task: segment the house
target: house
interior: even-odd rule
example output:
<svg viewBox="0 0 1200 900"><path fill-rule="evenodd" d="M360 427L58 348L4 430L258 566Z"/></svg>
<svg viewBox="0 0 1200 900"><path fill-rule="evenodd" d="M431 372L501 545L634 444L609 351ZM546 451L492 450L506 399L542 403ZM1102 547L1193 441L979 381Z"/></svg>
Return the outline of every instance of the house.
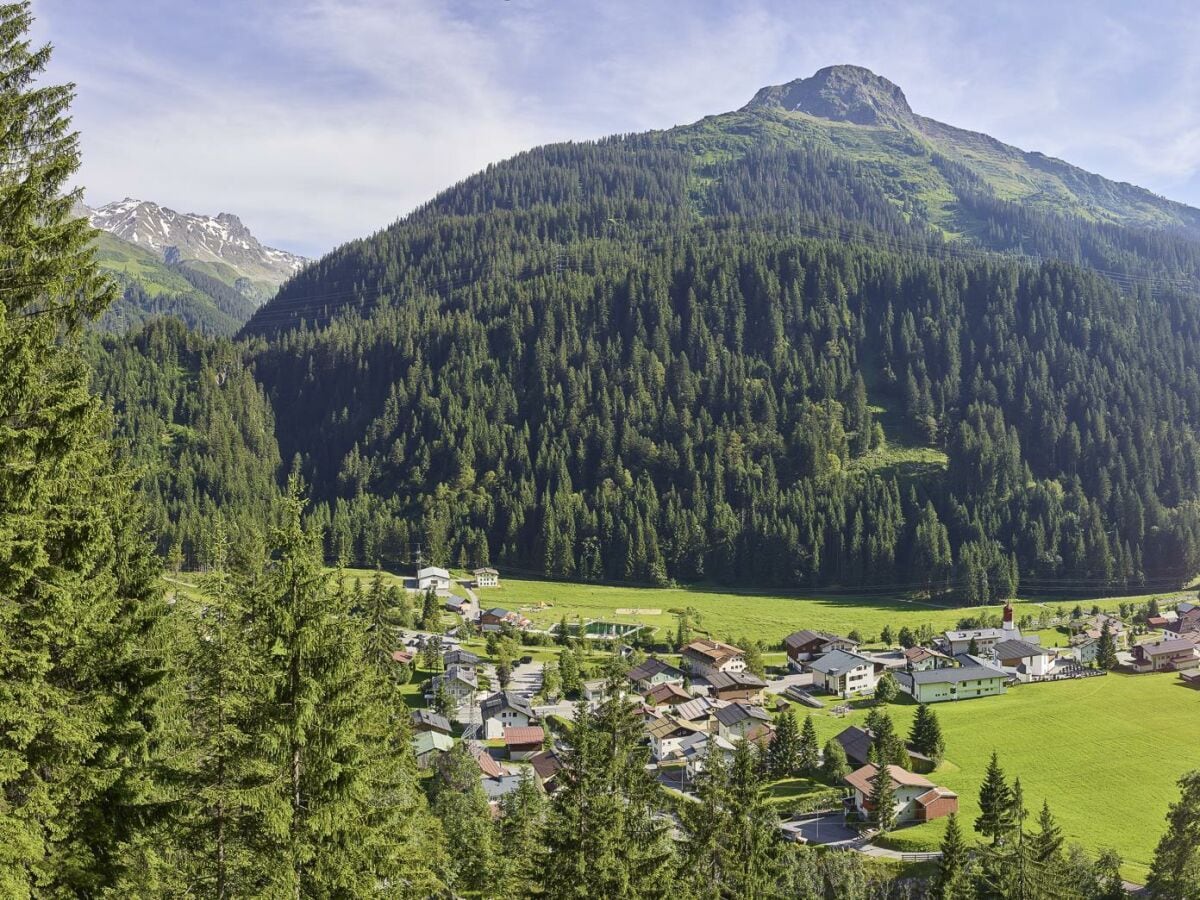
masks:
<svg viewBox="0 0 1200 900"><path fill-rule="evenodd" d="M500 691L484 699L480 706L481 715L486 739L501 738L508 727L525 727L530 725L536 718L529 701L512 691Z"/></svg>
<svg viewBox="0 0 1200 900"><path fill-rule="evenodd" d="M435 676L429 681L426 696L431 699L437 696L440 687L444 685L447 693L456 705L461 705L469 701L478 690L478 684L474 668L456 665L450 665L443 674Z"/></svg>
<svg viewBox="0 0 1200 900"><path fill-rule="evenodd" d="M953 658L936 650L921 646L915 646L905 650L903 654L904 662L904 668L909 671L922 671L935 668L955 666Z"/></svg>
<svg viewBox="0 0 1200 900"><path fill-rule="evenodd" d="M1098 659L1099 651L1099 637L1093 637L1085 633L1081 633L1070 638L1070 646L1076 660L1083 665L1090 665Z"/></svg>
<svg viewBox="0 0 1200 900"><path fill-rule="evenodd" d="M583 699L587 700L590 704L596 704L600 702L604 699L607 686L607 679L594 679L583 683L581 694Z"/></svg>
<svg viewBox="0 0 1200 900"><path fill-rule="evenodd" d="M1053 665L1051 653L1043 648L1018 639L1004 639L993 646L992 655L1002 670L1016 676L1019 681L1029 682L1048 676Z"/></svg>
<svg viewBox="0 0 1200 900"><path fill-rule="evenodd" d="M519 788L524 777L527 777L522 773L506 773L496 777L481 776L480 782L484 792L493 811L493 816L498 815L499 802L507 795L514 792Z"/></svg>
<svg viewBox="0 0 1200 900"><path fill-rule="evenodd" d="M847 638L822 632L805 629L790 634L784 640L784 646L789 662L789 667L798 672L803 670L803 663L816 659L834 650L854 651L858 646L858 642Z"/></svg>
<svg viewBox="0 0 1200 900"><path fill-rule="evenodd" d="M540 726L511 726L504 729L503 737L509 758L513 760L521 760L528 759L542 751L545 740L545 733Z"/></svg>
<svg viewBox="0 0 1200 900"><path fill-rule="evenodd" d="M1177 621L1177 618L1173 620L1164 615L1148 616L1145 624L1152 629L1167 629L1173 621Z"/></svg>
<svg viewBox="0 0 1200 900"><path fill-rule="evenodd" d="M698 732L681 741L677 753L684 762L687 780L692 781L703 772L710 753L722 753L726 763L731 761L736 751L735 745L721 736Z"/></svg>
<svg viewBox="0 0 1200 900"><path fill-rule="evenodd" d="M507 609L496 607L481 612L479 622L481 626L485 626L490 625L499 626L508 622L511 614Z"/></svg>
<svg viewBox="0 0 1200 900"><path fill-rule="evenodd" d="M452 595L445 600L443 607L446 611L460 615L464 613L464 609L469 605L466 599Z"/></svg>
<svg viewBox="0 0 1200 900"><path fill-rule="evenodd" d="M682 660L690 670L692 676L707 680L713 675L723 672L743 672L746 667L743 651L739 648L717 641L706 639L698 639L685 646L682 652Z"/></svg>
<svg viewBox="0 0 1200 900"><path fill-rule="evenodd" d="M411 715L412 730L416 733L427 731L436 731L450 736L452 731L449 721L443 716L429 709L420 708L413 711Z"/></svg>
<svg viewBox="0 0 1200 900"><path fill-rule="evenodd" d="M557 777L562 768L562 762L553 750L544 750L528 758L534 773L535 779L540 787L547 793L553 793L558 787Z"/></svg>
<svg viewBox="0 0 1200 900"><path fill-rule="evenodd" d="M974 698L1005 693L1006 673L987 664L975 657L962 654L956 658L962 665L896 674L897 683L919 703L930 703Z"/></svg>
<svg viewBox="0 0 1200 900"><path fill-rule="evenodd" d="M447 669L453 666L459 666L463 668L475 670L481 661L479 657L472 652L459 648L448 651L443 656L443 662Z"/></svg>
<svg viewBox="0 0 1200 900"><path fill-rule="evenodd" d="M432 587L439 594L449 594L451 585L451 576L445 568L432 566L420 569L417 573L417 588L423 592Z"/></svg>
<svg viewBox="0 0 1200 900"><path fill-rule="evenodd" d="M669 716L665 716L647 723L646 730L653 757L658 762L664 761L678 749L681 741L701 730L696 726L686 722L681 722Z"/></svg>
<svg viewBox="0 0 1200 900"><path fill-rule="evenodd" d="M672 708L672 714L677 720L688 722L711 731L716 729L716 714L718 710L728 705L725 701L716 700L702 696L690 700Z"/></svg>
<svg viewBox="0 0 1200 900"><path fill-rule="evenodd" d="M645 692L660 684L675 684L682 685L684 681L684 673L675 667L655 657L650 657L630 670L627 674L628 678L639 692Z"/></svg>
<svg viewBox="0 0 1200 900"><path fill-rule="evenodd" d="M770 724L770 715L761 707L738 701L717 709L716 714L719 735L729 741L746 739L751 731L761 725Z"/></svg>
<svg viewBox="0 0 1200 900"><path fill-rule="evenodd" d="M958 798L954 792L934 784L924 777L895 765L887 765L885 775L891 779L895 801L895 819L897 823L925 823L958 811ZM874 808L871 802L875 779L880 776L879 769L872 764L867 764L846 776L845 781L855 792L849 801L863 818L868 818Z"/></svg>
<svg viewBox="0 0 1200 900"><path fill-rule="evenodd" d="M495 587L499 586L499 573L495 568L487 567L475 568L472 573L476 588Z"/></svg>
<svg viewBox="0 0 1200 900"><path fill-rule="evenodd" d="M655 686L645 693L645 699L650 703L656 706L676 706L690 701L692 697L677 684L669 683L664 683Z"/></svg>
<svg viewBox="0 0 1200 900"><path fill-rule="evenodd" d="M434 765L440 755L452 749L454 740L447 735L437 731L422 731L413 737L412 744L418 767L422 769L427 769Z"/></svg>
<svg viewBox="0 0 1200 900"><path fill-rule="evenodd" d="M1200 603L1186 601L1178 604L1175 610L1176 618L1168 627L1177 634L1182 634L1193 631L1200 631Z"/></svg>
<svg viewBox="0 0 1200 900"><path fill-rule="evenodd" d="M468 749L478 766L483 777L498 778L505 774L505 769L480 743L472 741L468 743Z"/></svg>
<svg viewBox="0 0 1200 900"><path fill-rule="evenodd" d="M717 673L709 679L710 689L710 695L716 699L732 701L742 700L757 704L762 702L767 684L763 680L748 672Z"/></svg>
<svg viewBox="0 0 1200 900"><path fill-rule="evenodd" d="M412 665L415 659L415 654L405 650L394 650L391 655L393 662L402 665Z"/></svg>
<svg viewBox="0 0 1200 900"><path fill-rule="evenodd" d="M1191 669L1200 665L1197 646L1186 638L1174 638L1154 642L1134 645L1132 652L1134 669L1139 672L1170 671Z"/></svg>
<svg viewBox="0 0 1200 900"><path fill-rule="evenodd" d="M1000 641L1008 637L1003 629L995 628L944 632L943 642L948 653L952 656L970 652L973 641L976 654L983 654L988 652Z"/></svg>
<svg viewBox="0 0 1200 900"><path fill-rule="evenodd" d="M856 653L840 650L836 650L808 664L808 668L813 672L813 686L844 698L873 692L876 684L876 667L873 661Z"/></svg>
<svg viewBox="0 0 1200 900"><path fill-rule="evenodd" d="M869 729L851 725L833 738L842 746L850 766L858 768L869 763L871 747L874 741L874 733ZM910 747L906 747L910 761L910 768L914 771L930 771L934 766L933 760Z"/></svg>

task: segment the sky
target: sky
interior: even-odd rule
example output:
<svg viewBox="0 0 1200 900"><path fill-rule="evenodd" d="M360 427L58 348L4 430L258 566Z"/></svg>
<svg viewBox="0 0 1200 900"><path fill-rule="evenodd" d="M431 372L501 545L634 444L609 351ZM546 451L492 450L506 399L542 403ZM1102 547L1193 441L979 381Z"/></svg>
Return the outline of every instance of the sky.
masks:
<svg viewBox="0 0 1200 900"><path fill-rule="evenodd" d="M667 127L743 106L758 88L810 75L823 66L847 62L865 66L901 85L913 110L1200 207L1200 23L1190 0L928 2L692 0L33 0L36 39L56 47L46 78L78 85L73 118L81 136L83 161L78 180L91 206L132 196L191 213L235 212L264 243L312 256L387 225L451 184L492 163L537 144Z"/></svg>

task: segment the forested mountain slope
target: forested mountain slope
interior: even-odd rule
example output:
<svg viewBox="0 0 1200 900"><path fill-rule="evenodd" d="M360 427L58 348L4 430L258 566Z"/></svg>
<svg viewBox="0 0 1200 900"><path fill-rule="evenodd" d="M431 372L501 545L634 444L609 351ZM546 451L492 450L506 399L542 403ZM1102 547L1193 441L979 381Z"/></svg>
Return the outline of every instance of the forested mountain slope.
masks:
<svg viewBox="0 0 1200 900"><path fill-rule="evenodd" d="M665 132L543 147L490 167L384 231L340 248L300 273L249 323L255 371L275 406L282 457L298 456L333 526L329 553L367 561L404 559L416 541L437 561L502 563L562 576L646 580L713 578L757 583L952 588L974 602L1010 593L1019 577L1028 589L1178 584L1200 569L1200 453L1197 445L1200 245L1190 236L1197 212L1074 170L1055 170L1071 195L1053 203L1008 195L989 180L987 167L953 158L902 122L855 123L863 96L878 106L880 85L864 70L844 69L815 85L852 112L830 120L759 97L744 110ZM945 202L931 206L920 173L939 179ZM848 150L842 131L877 150Z"/></svg>
<svg viewBox="0 0 1200 900"><path fill-rule="evenodd" d="M241 350L228 340L196 334L177 319L164 317L126 335L93 336L86 347L92 365L94 390L113 407L113 435L118 454L134 472L160 556L195 567L200 559L199 550L212 530L214 514L220 512L231 531L243 525L251 532L270 519L273 501L278 497L279 454L271 408L247 366Z"/></svg>

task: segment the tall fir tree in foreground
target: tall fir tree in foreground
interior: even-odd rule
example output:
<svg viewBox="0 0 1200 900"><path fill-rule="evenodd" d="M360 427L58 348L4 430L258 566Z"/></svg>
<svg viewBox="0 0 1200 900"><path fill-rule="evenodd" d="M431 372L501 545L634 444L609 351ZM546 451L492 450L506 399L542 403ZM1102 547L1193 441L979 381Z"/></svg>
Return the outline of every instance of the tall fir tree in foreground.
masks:
<svg viewBox="0 0 1200 900"><path fill-rule="evenodd" d="M80 195L66 187L79 162L78 143L67 116L72 88L39 82L51 54L48 47L34 48L26 37L32 20L27 3L0 5L0 379L0 685L0 893L6 897L86 895L156 891L147 880L161 851L146 839L145 825L159 800L148 763L156 754L155 686L162 674L157 632L163 611L156 575L126 477L116 466L107 440L108 419L88 390L89 375L78 354L79 328L102 311L114 294L97 268L90 245L94 232L70 211Z"/></svg>
<svg viewBox="0 0 1200 900"><path fill-rule="evenodd" d="M253 617L263 627L271 693L267 700L261 737L265 749L278 766L277 785L284 802L269 824L277 849L273 859L271 890L301 896L352 896L377 891L382 883L399 892L429 890L439 883L427 860L418 857L428 819L417 791L415 772L405 762L404 750L390 740L399 726L380 675L365 656L366 634L360 618L351 614L351 598L342 581L332 587L322 565L318 536L302 527L303 498L299 480L293 477L284 506L283 524L274 534L273 562L265 590L257 594Z"/></svg>
<svg viewBox="0 0 1200 900"><path fill-rule="evenodd" d="M661 788L645 768L650 753L643 742L643 729L635 707L622 698L623 678L610 675L603 704L593 712L584 701L578 704L559 778L561 786L552 801L547 826L547 838L540 862L540 877L546 896L626 898L670 895L673 854L665 823L659 814L662 805Z"/></svg>
<svg viewBox="0 0 1200 900"><path fill-rule="evenodd" d="M217 899L261 893L265 886L261 874L271 866L262 853L271 848L258 840L267 819L279 814L281 799L266 788L277 774L255 736L263 706L266 671L263 658L256 643L246 601L252 586L229 571L229 542L223 519L217 515L207 554L208 572L202 577L200 597L178 594L174 603L175 632L183 646L174 658L176 678L182 681L182 711L188 725L174 769L182 792L181 807L163 838L178 846L185 883Z"/></svg>
<svg viewBox="0 0 1200 900"><path fill-rule="evenodd" d="M1200 769L1184 775L1179 782L1181 793L1178 801L1170 805L1167 815L1167 829L1158 843L1147 886L1155 898L1200 898Z"/></svg>

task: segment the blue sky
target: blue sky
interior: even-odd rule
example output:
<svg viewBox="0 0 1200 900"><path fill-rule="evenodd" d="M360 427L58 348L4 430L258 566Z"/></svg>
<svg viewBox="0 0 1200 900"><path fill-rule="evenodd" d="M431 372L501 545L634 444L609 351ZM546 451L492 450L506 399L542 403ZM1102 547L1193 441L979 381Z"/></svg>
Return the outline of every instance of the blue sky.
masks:
<svg viewBox="0 0 1200 900"><path fill-rule="evenodd" d="M84 159L79 178L92 205L131 196L194 213L236 212L264 242L311 255L386 225L453 182L520 149L551 141L670 126L741 106L762 85L780 83L835 63L862 64L901 85L915 110L1200 207L1200 17L1184 0L1084 2L811 2L627 0L287 0L33 0L37 37L56 46L50 77L78 83L75 121L82 134Z"/></svg>

